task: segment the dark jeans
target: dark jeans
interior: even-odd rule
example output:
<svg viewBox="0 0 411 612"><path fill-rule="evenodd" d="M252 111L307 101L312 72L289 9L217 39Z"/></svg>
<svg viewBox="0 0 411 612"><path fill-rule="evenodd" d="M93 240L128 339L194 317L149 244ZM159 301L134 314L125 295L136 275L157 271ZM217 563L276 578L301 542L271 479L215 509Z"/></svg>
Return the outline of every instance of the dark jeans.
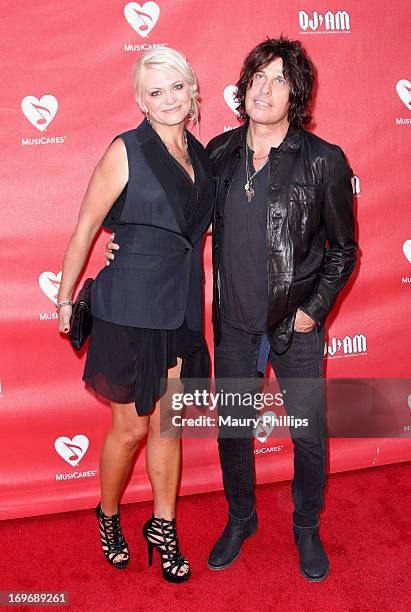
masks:
<svg viewBox="0 0 411 612"><path fill-rule="evenodd" d="M294 525L302 527L313 527L319 525L319 513L323 504L323 492L325 481L325 467L326 455L322 381L323 365L324 330L315 328L311 333L294 333L291 347L284 353L279 355L270 350L269 359L281 388L286 390L284 397L284 406L288 415L298 417L309 417L311 423L315 423L315 436L297 433L290 428L290 432L294 446L294 476L292 484L292 494L294 507L293 518ZM252 431L249 435L234 438L222 428L219 432L218 445L225 493L229 506L229 514L239 519L246 519L253 513L255 506L254 486L255 482L253 439ZM262 336L250 334L235 328L223 320L221 344L215 347L215 379L257 379L257 361ZM250 415L256 417L257 413L251 408ZM257 381L250 381L255 390ZM224 413L220 406L219 413Z"/></svg>

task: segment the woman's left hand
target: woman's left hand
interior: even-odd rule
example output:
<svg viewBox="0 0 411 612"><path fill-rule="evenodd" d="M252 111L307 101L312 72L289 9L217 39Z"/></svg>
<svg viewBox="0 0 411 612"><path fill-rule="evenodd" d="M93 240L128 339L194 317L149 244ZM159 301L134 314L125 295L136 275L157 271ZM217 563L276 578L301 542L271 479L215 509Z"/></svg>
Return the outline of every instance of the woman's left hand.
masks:
<svg viewBox="0 0 411 612"><path fill-rule="evenodd" d="M59 332L67 334L70 329L70 321L72 313L72 305L65 305L60 307L58 311Z"/></svg>

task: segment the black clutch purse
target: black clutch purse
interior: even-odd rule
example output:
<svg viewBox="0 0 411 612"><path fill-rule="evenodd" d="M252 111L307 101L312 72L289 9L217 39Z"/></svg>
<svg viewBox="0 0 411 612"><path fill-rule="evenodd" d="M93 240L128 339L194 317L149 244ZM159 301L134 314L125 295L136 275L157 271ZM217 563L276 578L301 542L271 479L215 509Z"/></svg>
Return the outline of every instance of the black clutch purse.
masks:
<svg viewBox="0 0 411 612"><path fill-rule="evenodd" d="M92 324L91 305L91 289L93 281L92 277L85 280L85 281L73 305L72 316L71 316L69 336L73 347L78 351L80 350L91 331Z"/></svg>

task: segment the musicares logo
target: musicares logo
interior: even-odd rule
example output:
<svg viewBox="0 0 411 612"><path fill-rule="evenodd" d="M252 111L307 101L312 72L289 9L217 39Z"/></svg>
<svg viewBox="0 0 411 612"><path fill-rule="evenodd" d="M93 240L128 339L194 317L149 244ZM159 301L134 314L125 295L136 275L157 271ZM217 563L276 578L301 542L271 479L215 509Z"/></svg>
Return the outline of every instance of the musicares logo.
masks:
<svg viewBox="0 0 411 612"><path fill-rule="evenodd" d="M410 264L411 262L411 240L407 239L403 244L403 251L404 255Z"/></svg>
<svg viewBox="0 0 411 612"><path fill-rule="evenodd" d="M33 96L27 96L22 100L21 105L22 112L32 125L42 132L48 127L56 115L58 108L58 100L52 95L48 94L43 96L40 100Z"/></svg>
<svg viewBox="0 0 411 612"><path fill-rule="evenodd" d="M411 110L411 82L406 79L402 79L397 82L396 87L397 94L408 110Z"/></svg>
<svg viewBox="0 0 411 612"><path fill-rule="evenodd" d="M409 111L411 109L411 82L406 79L400 79L396 84L396 91L400 99ZM398 117L398 115L395 119L395 125L404 125L411 126L411 117Z"/></svg>
<svg viewBox="0 0 411 612"><path fill-rule="evenodd" d="M52 272L48 271L40 274L38 279L39 285L43 292L53 303L53 304L57 304L57 296L61 281L62 271L61 271L56 274ZM58 318L58 313L54 311L52 312L44 312L39 314L40 320L53 320Z"/></svg>
<svg viewBox="0 0 411 612"><path fill-rule="evenodd" d="M77 466L87 451L89 445L89 441L87 437L79 434L74 436L72 439L63 436L56 439L54 445L56 451L60 456L64 460L73 467Z"/></svg>
<svg viewBox="0 0 411 612"><path fill-rule="evenodd" d="M235 115L239 115L238 114L236 107L238 106L238 102L236 98L237 89L235 85L227 85L224 90L224 99L227 105L232 111Z"/></svg>
<svg viewBox="0 0 411 612"><path fill-rule="evenodd" d="M255 438L261 442L261 443L265 443L272 432L274 427L272 424L264 423L262 418L260 415L258 423L253 432ZM277 414L272 411L268 411L263 413L269 417L276 418Z"/></svg>
<svg viewBox="0 0 411 612"><path fill-rule="evenodd" d="M127 21L130 25L137 33L137 34L143 38L147 38L159 19L160 13L160 8L155 2L150 1L143 4L142 6L136 2L129 2L124 8L124 14Z"/></svg>
<svg viewBox="0 0 411 612"><path fill-rule="evenodd" d="M40 287L47 297L55 304L57 304L57 296L61 281L62 270L57 275L51 272L47 272L40 273L39 279L39 283Z"/></svg>
<svg viewBox="0 0 411 612"><path fill-rule="evenodd" d="M21 102L21 110L28 121L37 129L41 132L45 132L53 120L58 110L58 102L54 95L46 94L39 99L34 96L26 96ZM35 138L30 137L26 138L21 138L21 144L26 146L50 144L60 144L66 141L67 136L46 136L45 135Z"/></svg>

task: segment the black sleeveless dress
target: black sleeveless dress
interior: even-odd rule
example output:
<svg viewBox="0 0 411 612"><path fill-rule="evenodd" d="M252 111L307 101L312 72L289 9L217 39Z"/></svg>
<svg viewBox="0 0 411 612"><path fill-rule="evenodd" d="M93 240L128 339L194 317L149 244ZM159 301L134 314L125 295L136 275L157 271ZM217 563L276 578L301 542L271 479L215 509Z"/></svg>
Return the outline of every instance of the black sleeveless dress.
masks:
<svg viewBox="0 0 411 612"><path fill-rule="evenodd" d="M177 357L183 358L180 379L186 384L191 378L208 378L210 369L210 357L203 333L189 329L185 320L182 326L176 330L164 330L125 326L113 323L94 317L83 377L83 381L100 395L116 403L135 403L138 416L146 415L153 411L156 402L166 391L167 370L177 364ZM188 239L195 229L200 216L198 208L198 196L202 182L208 180L206 173L193 147L188 147L195 175L194 184L188 173L170 154L160 139L157 137L158 151L164 163L164 172L170 173L179 193L181 205L188 228ZM117 205L115 213L119 218L122 210Z"/></svg>

